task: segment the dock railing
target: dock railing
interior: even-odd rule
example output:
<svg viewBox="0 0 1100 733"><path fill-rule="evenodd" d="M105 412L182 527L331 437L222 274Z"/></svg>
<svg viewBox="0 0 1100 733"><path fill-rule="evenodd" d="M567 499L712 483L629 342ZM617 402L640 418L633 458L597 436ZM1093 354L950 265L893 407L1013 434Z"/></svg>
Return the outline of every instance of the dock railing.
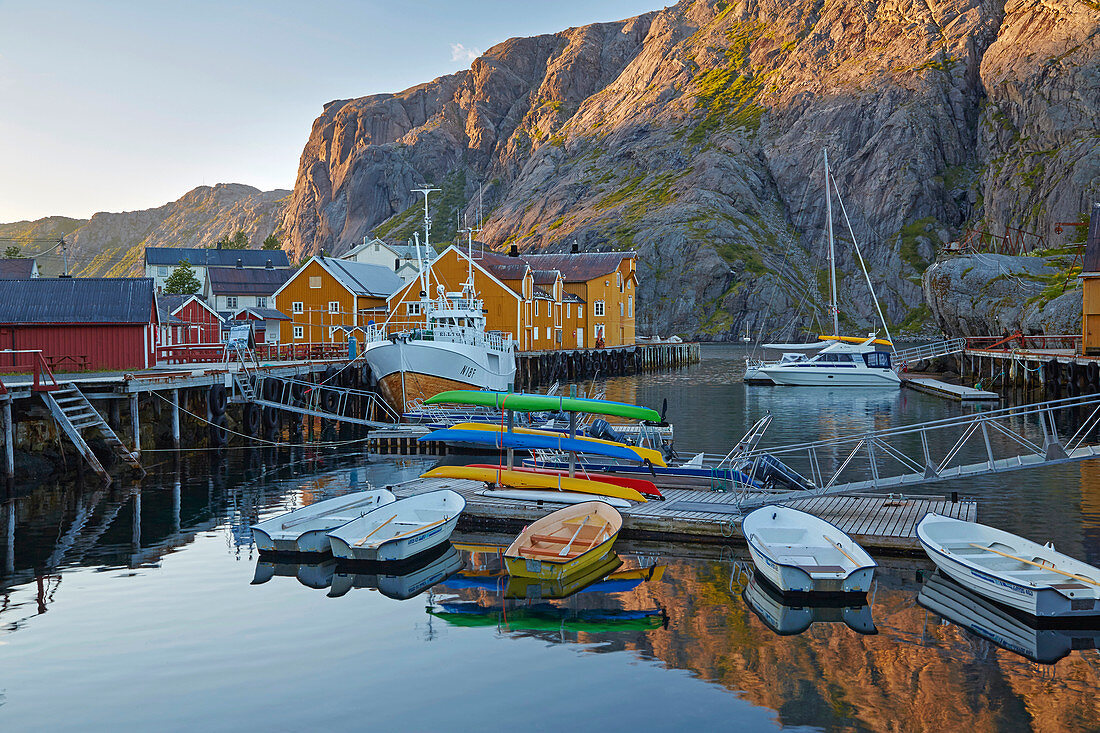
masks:
<svg viewBox="0 0 1100 733"><path fill-rule="evenodd" d="M1019 332L1010 335L994 336L974 336L966 338L966 350L972 350L1050 349L1077 349L1082 339L1081 334L1043 335L1026 335Z"/></svg>
<svg viewBox="0 0 1100 733"><path fill-rule="evenodd" d="M59 388L58 383L42 354L42 350L23 350L7 349L0 351L0 372L12 371L17 373L28 372L33 373L33 380L31 390L37 392L53 391ZM0 395L8 394L8 389L0 379ZM26 358L17 359L15 355L27 355ZM4 357L4 355L11 355L10 359Z"/></svg>
<svg viewBox="0 0 1100 733"><path fill-rule="evenodd" d="M956 338L926 344L896 351L893 358L895 365L899 367L905 365L941 357L965 351L967 340L963 338Z"/></svg>

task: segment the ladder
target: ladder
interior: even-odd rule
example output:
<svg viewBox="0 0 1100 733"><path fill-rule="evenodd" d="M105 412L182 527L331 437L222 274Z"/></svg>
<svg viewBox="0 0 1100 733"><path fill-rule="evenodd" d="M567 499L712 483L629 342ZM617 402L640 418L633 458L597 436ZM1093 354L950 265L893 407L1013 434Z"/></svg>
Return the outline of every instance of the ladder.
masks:
<svg viewBox="0 0 1100 733"><path fill-rule="evenodd" d="M135 469L145 473L138 459L122 442L108 424L74 383L62 383L57 390L41 392L42 398L54 419L94 471L109 483L111 477L88 445L83 436L86 431L98 433L115 454Z"/></svg>

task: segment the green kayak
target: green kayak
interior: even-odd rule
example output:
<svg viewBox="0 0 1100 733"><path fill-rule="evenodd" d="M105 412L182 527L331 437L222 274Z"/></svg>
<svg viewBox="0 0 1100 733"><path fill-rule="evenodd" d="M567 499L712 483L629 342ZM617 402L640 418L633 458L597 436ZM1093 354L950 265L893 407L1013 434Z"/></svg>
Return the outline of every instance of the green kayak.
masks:
<svg viewBox="0 0 1100 733"><path fill-rule="evenodd" d="M532 394L466 390L452 390L440 393L426 400L424 404L437 404L444 403L473 405L525 412L564 411L617 416L632 419L659 422L661 418L658 412L650 408L612 401Z"/></svg>

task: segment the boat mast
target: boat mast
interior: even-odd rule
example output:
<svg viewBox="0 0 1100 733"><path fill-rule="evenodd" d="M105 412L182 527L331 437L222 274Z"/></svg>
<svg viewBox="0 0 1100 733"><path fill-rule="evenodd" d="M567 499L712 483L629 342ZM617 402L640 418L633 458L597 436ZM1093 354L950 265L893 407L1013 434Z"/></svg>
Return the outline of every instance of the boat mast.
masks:
<svg viewBox="0 0 1100 733"><path fill-rule="evenodd" d="M428 252L431 221L429 214L428 203L429 194L432 192L438 192L440 189L425 187L418 189L412 189L416 193L422 193L424 196L424 223L425 237L424 241L425 249L425 260L428 260ZM417 252L418 266L420 269L420 274L422 298L430 298L428 287L427 261L421 261L419 241L417 237L417 243L416 248Z"/></svg>
<svg viewBox="0 0 1100 733"><path fill-rule="evenodd" d="M838 311L836 283L835 251L834 244L829 169L827 152L827 148L823 149L825 174L825 184L827 211L827 231L830 272L831 298L830 306L832 315L833 331L833 336L839 336Z"/></svg>

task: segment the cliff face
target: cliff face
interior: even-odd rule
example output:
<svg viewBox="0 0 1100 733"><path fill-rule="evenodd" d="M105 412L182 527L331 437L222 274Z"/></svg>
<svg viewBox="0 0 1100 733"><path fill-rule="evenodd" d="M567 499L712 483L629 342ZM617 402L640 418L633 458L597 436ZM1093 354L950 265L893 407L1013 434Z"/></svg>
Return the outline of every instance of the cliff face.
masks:
<svg viewBox="0 0 1100 733"><path fill-rule="evenodd" d="M755 330L766 317L825 314L823 148L828 147L835 182L890 321L919 328L924 312L920 276L942 245L968 227L1047 229L1052 221L1073 221L1099 191L1098 146L1090 116L1100 100L1095 7L1069 0L894 0L824 3L819 0L684 1L661 12L498 44L463 71L399 93L331 102L315 123L282 225L294 255L344 251L369 232L400 240L418 224L413 187L428 182L444 190L435 197L433 241L448 239L460 214L475 222L480 202L486 217L479 239L494 247L563 251L576 240L582 249L633 248L639 252L642 328L719 337ZM873 312L840 210L836 211L842 312L851 330L873 327Z"/></svg>
<svg viewBox="0 0 1100 733"><path fill-rule="evenodd" d="M66 237L70 272L80 276L135 276L143 274L142 259L144 247L211 247L223 236L243 229L248 235L252 247L258 247L266 237L276 231L282 219L288 190L263 191L237 183L194 188L178 200L153 209L119 213L97 213L87 220L52 217L36 221L0 225L0 236L22 238ZM55 251L39 260L40 273L51 277L62 272L63 260ZM23 245L24 254L30 255L50 245Z"/></svg>

